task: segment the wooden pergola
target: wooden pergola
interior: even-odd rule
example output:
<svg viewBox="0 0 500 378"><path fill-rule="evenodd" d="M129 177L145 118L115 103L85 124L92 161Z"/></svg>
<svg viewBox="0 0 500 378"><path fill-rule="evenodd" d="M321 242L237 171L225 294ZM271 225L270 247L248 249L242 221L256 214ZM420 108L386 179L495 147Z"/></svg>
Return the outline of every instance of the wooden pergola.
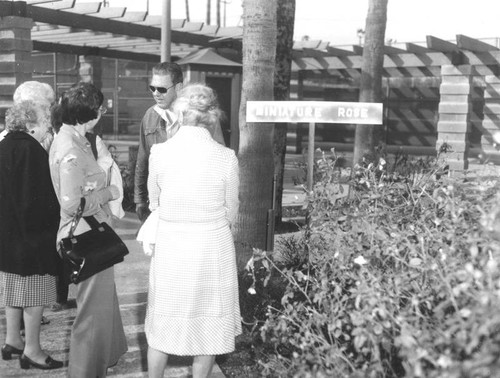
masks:
<svg viewBox="0 0 500 378"><path fill-rule="evenodd" d="M33 50L69 53L80 55L99 55L109 57L120 57L128 59L157 61L160 53L161 23L161 15L149 15L145 12L130 11L125 7L105 7L99 2L87 2L72 0L42 0L10 1L0 0L0 17L22 15L33 20L31 35ZM406 43L404 48L385 45L385 77L439 77L441 65L462 65L467 64L476 66L480 75L495 74L498 70L500 51L499 47L462 35L457 35L456 43L443 40L433 36L427 36L426 45ZM328 42L314 40L294 42L293 71L321 71L326 70L331 74L355 79L359 77L362 60L362 46L354 45L349 48L341 48L330 46ZM172 54L177 60L198 49L210 47L231 49L237 52L241 52L242 34L242 27L220 27L199 22L188 22L183 19L173 19L172 24Z"/></svg>
<svg viewBox="0 0 500 378"><path fill-rule="evenodd" d="M32 71L32 64L27 57L33 51L73 54L80 56L94 56L151 62L159 62L161 52L161 16L153 16L143 12L133 12L124 7L105 7L99 2L88 2L72 0L42 0L10 1L0 0L0 19L7 30L11 19L32 20L30 24L21 22L20 29L29 28L29 38L6 38L0 41L4 55L13 52L13 63L6 59L0 60L0 77L15 76L15 81L4 80L0 85L0 108L4 105L20 79L25 80ZM437 116L425 125L426 132L439 134L438 122L445 122L447 111L461 113L460 108L466 108L466 117L462 117L467 125L467 133L473 128L480 131L484 140L491 140L491 132L498 128L496 100L500 92L495 81L500 73L500 49L497 45L458 34L455 41L447 41L434 36L427 36L425 43L408 43L395 46L385 46L384 71L384 86L403 95L409 88L417 89L415 97L437 96ZM335 47L324 41L295 41L293 49L293 65L292 98L303 100L312 97L307 94L312 90L321 95L321 89L356 88L359 84L362 62L362 46ZM171 41L171 60L179 60L196 50L211 48L221 55L236 61L241 60L242 27L221 27L183 20L172 20ZM411 125L414 114L405 115L396 128L406 127L408 133L419 134L422 130ZM456 76L451 83L445 83L444 77ZM447 86L457 83L451 93Z"/></svg>

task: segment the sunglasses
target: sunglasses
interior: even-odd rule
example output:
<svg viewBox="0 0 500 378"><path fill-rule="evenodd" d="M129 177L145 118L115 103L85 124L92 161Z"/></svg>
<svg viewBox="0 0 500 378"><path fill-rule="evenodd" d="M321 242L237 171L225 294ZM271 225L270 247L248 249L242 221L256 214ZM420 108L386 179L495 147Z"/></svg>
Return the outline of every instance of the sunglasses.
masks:
<svg viewBox="0 0 500 378"><path fill-rule="evenodd" d="M153 92L157 91L161 94L163 94L167 93L168 90L174 87L175 87L176 84L173 84L173 85L167 88L163 87L157 87L150 85L149 88L152 93L155 93Z"/></svg>

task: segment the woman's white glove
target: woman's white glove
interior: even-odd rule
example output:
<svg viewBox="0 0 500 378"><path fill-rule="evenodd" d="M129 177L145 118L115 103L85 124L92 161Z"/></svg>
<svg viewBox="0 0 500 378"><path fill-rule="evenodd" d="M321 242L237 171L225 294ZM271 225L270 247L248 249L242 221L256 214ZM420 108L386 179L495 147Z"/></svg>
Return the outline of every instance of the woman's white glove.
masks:
<svg viewBox="0 0 500 378"><path fill-rule="evenodd" d="M159 210L155 209L148 217L144 223L141 227L136 238L142 246L145 254L148 256L152 256L155 248L157 232L158 225L159 219Z"/></svg>

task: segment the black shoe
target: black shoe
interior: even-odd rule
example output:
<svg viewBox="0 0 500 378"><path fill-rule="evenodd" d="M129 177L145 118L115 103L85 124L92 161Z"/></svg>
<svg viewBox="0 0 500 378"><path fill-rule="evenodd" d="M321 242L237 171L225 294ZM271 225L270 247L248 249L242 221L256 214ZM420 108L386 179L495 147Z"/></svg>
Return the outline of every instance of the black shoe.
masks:
<svg viewBox="0 0 500 378"><path fill-rule="evenodd" d="M1 349L2 359L5 360L11 360L13 354L21 355L23 352L23 350L19 349L16 348L8 344L4 344Z"/></svg>
<svg viewBox="0 0 500 378"><path fill-rule="evenodd" d="M63 363L64 362L53 360L49 355L45 361L45 364L39 364L33 361L25 355L23 353L19 358L20 362L20 365L21 369L28 369L32 367L44 370L57 369L63 367Z"/></svg>

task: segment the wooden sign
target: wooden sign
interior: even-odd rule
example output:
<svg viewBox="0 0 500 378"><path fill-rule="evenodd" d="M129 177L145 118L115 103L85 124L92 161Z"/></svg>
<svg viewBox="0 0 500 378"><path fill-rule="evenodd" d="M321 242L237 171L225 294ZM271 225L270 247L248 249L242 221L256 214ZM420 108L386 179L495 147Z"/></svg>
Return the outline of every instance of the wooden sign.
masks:
<svg viewBox="0 0 500 378"><path fill-rule="evenodd" d="M352 124L362 124L381 125L383 120L383 104L379 103L347 102L305 101L247 101L246 121L256 123L278 123L282 122L299 123L329 123Z"/></svg>
<svg viewBox="0 0 500 378"><path fill-rule="evenodd" d="M358 124L379 125L383 124L383 104L379 103L347 102L305 101L247 101L246 116L246 122L251 123L309 123L308 153L307 164L307 190L310 195L312 193L313 185L314 148L315 130L315 123L322 123ZM272 251L273 247L274 233L274 214L275 182L273 182L273 208L268 210L267 235L266 246L267 250Z"/></svg>

